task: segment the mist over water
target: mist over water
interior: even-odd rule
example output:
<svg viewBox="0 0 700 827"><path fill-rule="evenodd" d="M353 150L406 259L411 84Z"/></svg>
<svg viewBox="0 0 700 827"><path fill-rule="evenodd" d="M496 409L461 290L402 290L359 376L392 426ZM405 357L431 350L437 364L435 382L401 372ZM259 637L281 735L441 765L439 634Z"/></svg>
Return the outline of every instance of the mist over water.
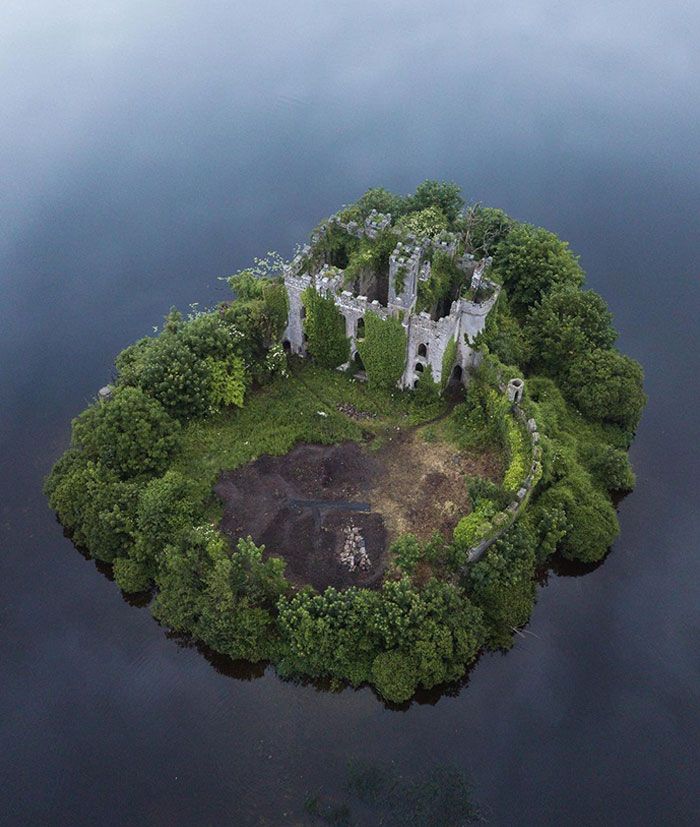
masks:
<svg viewBox="0 0 700 827"><path fill-rule="evenodd" d="M27 0L0 8L0 98L4 127L0 134L0 453L1 567L0 809L7 824L294 824L311 792L342 799L348 758L393 763L399 773L420 777L425 767L450 762L466 770L490 824L696 824L700 730L700 563L697 516L700 184L699 5L620 2L372 3L79 2ZM64 538L41 493L42 479L69 441L69 423L110 377L115 353L159 324L171 305L212 304L226 294L217 276L228 275L271 248L288 255L319 220L373 185L407 193L425 178L456 180L467 196L548 228L568 240L614 313L621 349L643 362L649 401L632 453L639 486L620 506L621 534L606 562L584 576L549 575L525 635L508 654L482 656L465 686L398 711L385 708L368 689L333 693L282 682L270 670L233 670L168 637L145 609L136 607Z"/></svg>

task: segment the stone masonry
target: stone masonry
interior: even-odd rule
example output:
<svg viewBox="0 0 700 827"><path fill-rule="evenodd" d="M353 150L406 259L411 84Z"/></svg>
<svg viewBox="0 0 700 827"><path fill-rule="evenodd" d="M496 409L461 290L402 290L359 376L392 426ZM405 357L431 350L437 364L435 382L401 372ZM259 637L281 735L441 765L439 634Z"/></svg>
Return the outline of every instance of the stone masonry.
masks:
<svg viewBox="0 0 700 827"><path fill-rule="evenodd" d="M347 334L351 345L351 358L355 357L365 314L370 311L385 319L391 316L400 318L407 335L406 361L400 387L413 388L424 370L430 365L434 380L441 383L444 355L451 342L456 342L455 360L444 368L451 374L445 378L466 383L470 371L479 364L480 354L472 346L475 338L484 328L487 316L497 300L499 288L484 277L484 272L492 260L487 259L477 262L468 254L456 259L457 237L449 233L442 233L438 239L409 237L398 242L390 258L387 307L344 289L343 270L325 265L313 273L307 264L311 247L304 247L285 271L284 279L289 301L288 324L284 334L284 347L294 354L305 355L306 349L303 327L304 311L301 294L313 283L321 295L332 296L345 321ZM447 315L434 320L427 312L415 313L419 282L430 278L430 262L426 256L431 249L441 251L450 256L469 278L471 288L484 287L489 296L483 302L460 298L453 302ZM343 223L337 215L330 218L327 225L337 225L352 236L373 238L391 224L391 217L373 211L362 226L356 222ZM317 243L324 230L324 226L312 239L312 244Z"/></svg>

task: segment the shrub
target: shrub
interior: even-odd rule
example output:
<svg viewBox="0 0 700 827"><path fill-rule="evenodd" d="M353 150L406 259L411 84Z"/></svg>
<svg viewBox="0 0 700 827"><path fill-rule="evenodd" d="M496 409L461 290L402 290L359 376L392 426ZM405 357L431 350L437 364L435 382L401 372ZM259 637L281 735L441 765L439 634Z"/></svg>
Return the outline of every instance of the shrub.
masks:
<svg viewBox="0 0 700 827"><path fill-rule="evenodd" d="M448 220L444 212L437 206L433 205L416 212L409 213L401 218L397 225L397 229L404 233L414 235L420 237L427 236L432 238L436 236L442 231L447 229L448 225Z"/></svg>
<svg viewBox="0 0 700 827"><path fill-rule="evenodd" d="M179 426L166 412L159 402L151 398L138 388L128 387L118 387L109 401L97 403L84 411L73 421L73 443L84 450L88 457L112 469L123 478L160 473L164 470L178 442Z"/></svg>
<svg viewBox="0 0 700 827"><path fill-rule="evenodd" d="M598 443L584 445L581 451L582 461L591 474L596 484L604 490L609 492L620 491L631 491L635 484L635 477L626 452L622 450L606 444Z"/></svg>
<svg viewBox="0 0 700 827"><path fill-rule="evenodd" d="M455 528L453 534L454 542L458 550L465 552L476 546L479 542L487 537L492 528L491 520L497 512L495 505L487 500L482 500L469 515L462 517Z"/></svg>
<svg viewBox="0 0 700 827"><path fill-rule="evenodd" d="M137 384L148 394L160 402L169 414L182 421L204 416L210 411L211 379L206 363L176 335L163 335L158 339L145 351Z"/></svg>
<svg viewBox="0 0 700 827"><path fill-rule="evenodd" d="M405 573L410 575L414 572L417 564L423 556L423 548L421 544L414 535L409 533L401 536L394 542L390 548L390 552L399 568Z"/></svg>
<svg viewBox="0 0 700 827"><path fill-rule="evenodd" d="M307 343L308 350L318 364L327 368L335 368L349 360L349 340L345 332L345 321L342 315L335 305L333 298L321 296L312 285L303 292L302 299L306 312L306 317L304 321L304 330L308 338Z"/></svg>
<svg viewBox="0 0 700 827"><path fill-rule="evenodd" d="M515 491L520 488L526 476L529 465L529 443L522 429L512 416L508 416L505 421L506 427L507 450L509 459L509 463L504 476L503 486L506 490Z"/></svg>
<svg viewBox="0 0 700 827"><path fill-rule="evenodd" d="M379 693L390 702L401 703L407 700L414 694L417 683L416 669L412 659L403 652L398 650L379 653L372 662L372 680Z"/></svg>
<svg viewBox="0 0 700 827"><path fill-rule="evenodd" d="M406 352L406 333L400 320L391 316L385 320L369 310L365 316L365 337L358 345L358 350L365 366L370 387L390 390L395 388L404 371Z"/></svg>
<svg viewBox="0 0 700 827"><path fill-rule="evenodd" d="M151 578L148 569L139 561L126 557L119 557L114 561L113 570L115 581L121 590L127 593L137 593L149 590Z"/></svg>
<svg viewBox="0 0 700 827"><path fill-rule="evenodd" d="M210 376L210 402L212 407L231 406L242 407L245 393L245 370L243 360L235 356L225 360L216 360L210 357L206 361Z"/></svg>

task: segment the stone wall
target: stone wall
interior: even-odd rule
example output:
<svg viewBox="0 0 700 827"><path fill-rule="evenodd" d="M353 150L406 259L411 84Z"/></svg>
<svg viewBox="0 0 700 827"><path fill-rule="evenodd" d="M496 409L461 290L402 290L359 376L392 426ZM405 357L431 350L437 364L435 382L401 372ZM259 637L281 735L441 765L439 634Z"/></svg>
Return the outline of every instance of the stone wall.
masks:
<svg viewBox="0 0 700 827"><path fill-rule="evenodd" d="M475 562L482 558L489 547L504 535L522 513L539 478L541 469L541 454L540 437L536 422L533 418L528 419L518 404L514 403L512 407L513 414L526 428L530 438L531 446L531 462L529 470L517 492L514 499L504 511L494 517L492 522L502 524L497 532L484 540L468 552L468 562ZM501 388L502 392L505 392L505 388Z"/></svg>

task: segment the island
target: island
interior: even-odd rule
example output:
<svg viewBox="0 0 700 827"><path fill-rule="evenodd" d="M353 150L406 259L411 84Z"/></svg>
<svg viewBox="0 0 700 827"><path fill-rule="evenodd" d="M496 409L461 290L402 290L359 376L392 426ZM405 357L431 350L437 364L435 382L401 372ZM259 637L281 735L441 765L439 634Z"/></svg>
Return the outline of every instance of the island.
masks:
<svg viewBox="0 0 700 827"><path fill-rule="evenodd" d="M617 350L611 315L601 295L584 288L584 273L567 244L545 229L515 220L499 209L464 203L457 185L428 180L406 197L376 187L320 224L289 262L271 253L229 278L232 297L211 310L169 311L158 334L140 339L116 357L114 378L73 422L71 443L44 484L50 505L78 548L105 565L123 592L144 594L157 621L174 632L233 659L272 663L283 678L323 681L330 687L370 685L388 703L406 703L417 691L460 680L483 649L507 649L530 616L536 597L536 580L557 558L593 565L605 557L619 530L615 502L635 485L627 454L645 403L641 366Z"/></svg>

